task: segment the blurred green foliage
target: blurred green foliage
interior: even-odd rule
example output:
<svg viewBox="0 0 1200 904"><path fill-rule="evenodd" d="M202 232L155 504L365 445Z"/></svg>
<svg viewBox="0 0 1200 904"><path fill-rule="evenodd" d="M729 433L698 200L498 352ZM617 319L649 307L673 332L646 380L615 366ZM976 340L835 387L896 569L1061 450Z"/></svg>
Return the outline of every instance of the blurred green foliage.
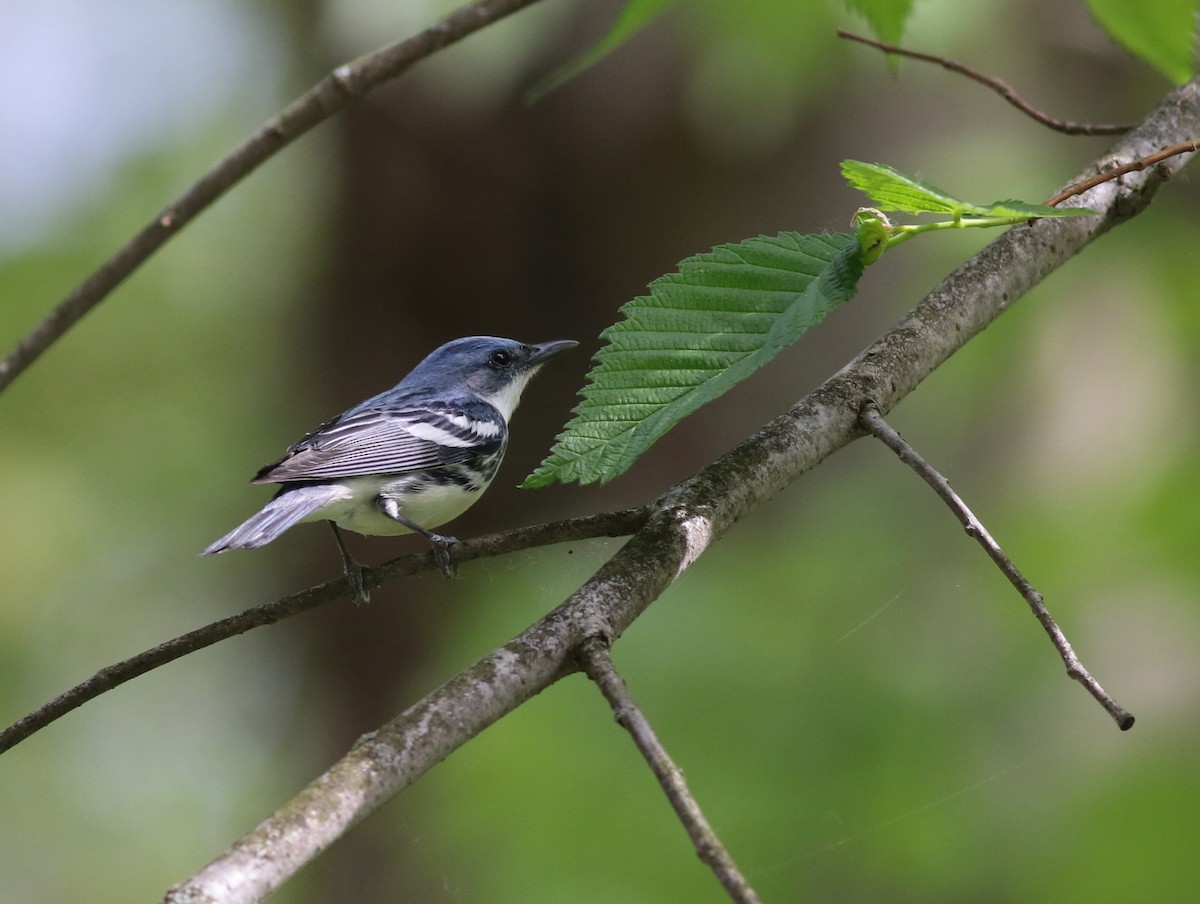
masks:
<svg viewBox="0 0 1200 904"><path fill-rule="evenodd" d="M613 657L743 870L766 901L1017 902L1187 900L1198 883L1195 814L1200 807L1199 509L1200 327L1196 178L1186 170L1145 213L1056 274L928 380L891 419L945 473L1040 590L1090 669L1139 719L1125 734L1071 681L1023 603L923 485L880 446L859 441L735 528L626 634ZM7 723L103 666L201 624L337 573L336 557L314 526L253 555L200 561L196 552L262 499L242 481L305 428L355 399L331 398L330 344L378 329L348 304L356 283L318 292L337 244L341 125L334 122L266 167L168 246L0 397L0 574L0 707ZM616 544L598 542L474 564L449 588L436 578L411 581L366 607L336 606L225 643L150 674L91 703L0 757L0 898L26 904L155 900L279 805L366 731L520 630L577 586ZM827 161L879 158L975 197L1045 197L1104 145L1047 134L949 75L906 65L894 80L881 59L833 40L836 6L779 3L775 29L710 3L697 18L674 12L558 94L570 124L653 95L667 104L712 162L679 210L658 199L578 215L617 218L641 244L714 208L712 244L778 228L843 229L857 203ZM716 902L724 899L599 695L578 675L555 686L459 752L349 835L274 898L282 902ZM1135 119L1162 91L1161 78L1132 67L1073 1L918 5L904 38L1039 90L1038 101L1074 118ZM7 348L145 219L269 113L227 99L228 114L128 161L54 229L0 258L0 337ZM982 240L964 235L872 266L859 297L702 423L716 449L683 434L604 491L559 493L560 514L625 504L622 483L649 497L740 439L740 418L762 423L886 328ZM613 275L642 286L699 244L687 233L646 272L606 248L581 250L581 282ZM513 72L542 70L541 48L574 39L564 12L525 42L505 38ZM353 628L380 641L331 659L324 636ZM497 48L481 38L454 51L455 78ZM348 698L340 675L351 664L367 672L373 699ZM489 112L446 104L444 117L517 117L498 99ZM741 207L715 203L734 166ZM376 364L348 354L331 367L350 372ZM582 130L579 147L615 138ZM581 311L577 339L599 327ZM455 245L458 269L478 249ZM631 293L611 297L606 324ZM527 520L504 508L499 526ZM564 306L553 292L529 304ZM293 37L298 62L314 49ZM523 203L554 205L535 190ZM525 134L524 154L546 138Z"/></svg>
<svg viewBox="0 0 1200 904"><path fill-rule="evenodd" d="M1086 0L1089 9L1110 35L1173 81L1182 84L1197 72L1197 32L1200 7L1198 0L1168 0L1148 5L1132 3L1127 0Z"/></svg>

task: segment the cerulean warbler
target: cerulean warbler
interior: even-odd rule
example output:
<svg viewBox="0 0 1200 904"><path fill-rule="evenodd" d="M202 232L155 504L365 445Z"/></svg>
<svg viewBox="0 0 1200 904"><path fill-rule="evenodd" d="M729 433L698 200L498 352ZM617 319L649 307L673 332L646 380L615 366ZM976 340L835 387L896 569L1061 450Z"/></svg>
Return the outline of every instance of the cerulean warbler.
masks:
<svg viewBox="0 0 1200 904"><path fill-rule="evenodd" d="M531 345L495 337L466 337L449 342L431 353L394 388L368 399L317 428L290 447L282 459L259 470L251 483L280 483L280 490L258 513L202 551L206 556L232 548L255 548L267 544L298 522L329 520L341 553L347 577L360 600L367 600L359 565L347 551L338 526L365 535L423 534L431 543L443 574L451 574L447 546L458 541L430 530L460 515L478 499L494 477L507 446L509 421L525 386L545 361L579 344L569 339Z"/></svg>

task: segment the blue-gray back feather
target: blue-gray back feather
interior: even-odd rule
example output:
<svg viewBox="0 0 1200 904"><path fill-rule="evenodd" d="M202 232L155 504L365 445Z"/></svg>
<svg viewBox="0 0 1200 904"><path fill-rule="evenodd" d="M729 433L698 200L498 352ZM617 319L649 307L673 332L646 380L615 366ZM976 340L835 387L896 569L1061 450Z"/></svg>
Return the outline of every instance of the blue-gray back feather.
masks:
<svg viewBox="0 0 1200 904"><path fill-rule="evenodd" d="M251 482L266 483L318 480L369 475L395 474L448 466L502 450L506 431L503 419L494 407L475 399L462 399L451 407L444 405L426 405L401 409L359 406L320 427L291 446L282 459L261 469Z"/></svg>

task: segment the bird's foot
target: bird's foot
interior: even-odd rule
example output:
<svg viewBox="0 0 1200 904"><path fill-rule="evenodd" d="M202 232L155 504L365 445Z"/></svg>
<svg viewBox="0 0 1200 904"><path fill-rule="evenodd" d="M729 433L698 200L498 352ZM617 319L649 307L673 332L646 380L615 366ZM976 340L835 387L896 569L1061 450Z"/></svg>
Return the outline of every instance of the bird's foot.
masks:
<svg viewBox="0 0 1200 904"><path fill-rule="evenodd" d="M364 586L361 564L355 560L346 547L339 528L334 520L329 522L341 555L344 569L344 575L350 588L354 592L355 604L360 605L368 603L370 598Z"/></svg>
<svg viewBox="0 0 1200 904"><path fill-rule="evenodd" d="M344 572L346 580L354 594L355 605L361 605L369 603L370 597L364 586L362 565L353 559L348 559L344 564Z"/></svg>
<svg viewBox="0 0 1200 904"><path fill-rule="evenodd" d="M458 565L452 561L448 552L449 547L459 542L456 537L431 534L429 536L435 562L444 578L451 579L459 577Z"/></svg>

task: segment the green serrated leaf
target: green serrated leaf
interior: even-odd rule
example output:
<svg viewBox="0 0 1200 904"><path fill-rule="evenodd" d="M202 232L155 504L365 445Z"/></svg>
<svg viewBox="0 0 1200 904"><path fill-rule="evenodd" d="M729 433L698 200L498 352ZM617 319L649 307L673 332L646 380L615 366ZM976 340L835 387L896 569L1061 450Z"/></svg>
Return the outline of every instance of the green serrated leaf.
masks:
<svg viewBox="0 0 1200 904"><path fill-rule="evenodd" d="M645 27L676 0L628 0L610 31L595 45L539 82L525 94L525 102L531 105L588 69L604 58Z"/></svg>
<svg viewBox="0 0 1200 904"><path fill-rule="evenodd" d="M960 200L929 184L882 164L870 164L852 160L842 162L842 173L849 183L869 196L880 210L890 210L914 214L938 213L966 220L1007 218L1017 220L1032 218L1046 218L1095 215L1094 211L1083 208L1057 208L1015 200L1005 200L982 206Z"/></svg>
<svg viewBox="0 0 1200 904"><path fill-rule="evenodd" d="M1112 37L1131 52L1152 65L1178 85L1184 83L1196 72L1197 17L1200 13L1200 0L1156 0L1152 2L1134 3L1129 0L1086 0L1093 16Z"/></svg>
<svg viewBox="0 0 1200 904"><path fill-rule="evenodd" d="M846 159L841 166L843 175L851 185L868 195L879 209L897 211L913 214L928 213L938 213L956 216L966 215L985 216L985 209L960 200L929 184L882 164L871 164Z"/></svg>
<svg viewBox="0 0 1200 904"><path fill-rule="evenodd" d="M621 308L625 318L602 333L607 345L597 354L579 405L545 461L524 481L524 487L540 487L553 481L606 482L626 471L634 461L679 420L720 395L767 362L854 294L863 265L859 241L851 234L802 235L790 232L773 237L760 236L685 259L677 271L652 282L649 295L636 298Z"/></svg>

